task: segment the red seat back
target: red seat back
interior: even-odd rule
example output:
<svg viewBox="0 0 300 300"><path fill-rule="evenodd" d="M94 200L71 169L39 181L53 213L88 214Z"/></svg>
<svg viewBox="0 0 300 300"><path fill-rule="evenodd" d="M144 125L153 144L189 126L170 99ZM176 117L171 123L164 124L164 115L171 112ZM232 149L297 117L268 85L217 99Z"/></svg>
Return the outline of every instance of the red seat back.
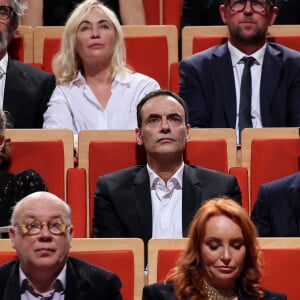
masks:
<svg viewBox="0 0 300 300"><path fill-rule="evenodd" d="M147 25L158 25L161 23L160 20L160 10L161 12L160 5L160 0L143 0L144 9L146 22Z"/></svg>
<svg viewBox="0 0 300 300"><path fill-rule="evenodd" d="M168 68L169 64L168 59L168 43L166 35L146 35L144 36L125 36L125 41L127 57L127 64L132 67L134 71L142 73L151 77L155 79L159 83L162 88L168 88L169 84L169 72Z"/></svg>
<svg viewBox="0 0 300 300"><path fill-rule="evenodd" d="M108 270L118 275L122 283L121 293L124 300L134 300L134 255L132 250L102 250L80 251L74 251L70 250L70 255L81 259L85 261Z"/></svg>
<svg viewBox="0 0 300 300"><path fill-rule="evenodd" d="M292 300L300 300L300 290L297 281L300 276L300 248L266 248L262 249L264 257L264 267L263 284L264 288L283 293L287 295L287 299Z"/></svg>
<svg viewBox="0 0 300 300"><path fill-rule="evenodd" d="M55 194L59 197L63 199L65 198L64 187L64 146L62 140L50 140L48 141L13 141L11 150L12 158L12 164L10 168L10 172L16 172L31 168L37 171L43 178L47 186L49 191Z"/></svg>
<svg viewBox="0 0 300 300"><path fill-rule="evenodd" d="M299 171L300 147L300 138L259 138L252 141L251 147L250 182L251 204L251 209L254 206L259 188L261 184L280 178Z"/></svg>

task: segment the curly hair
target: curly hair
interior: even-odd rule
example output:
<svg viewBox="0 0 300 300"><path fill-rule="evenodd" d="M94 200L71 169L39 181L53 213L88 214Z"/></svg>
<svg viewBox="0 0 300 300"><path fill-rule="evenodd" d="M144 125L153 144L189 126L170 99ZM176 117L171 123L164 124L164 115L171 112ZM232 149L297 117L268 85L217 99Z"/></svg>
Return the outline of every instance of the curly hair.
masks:
<svg viewBox="0 0 300 300"><path fill-rule="evenodd" d="M204 203L198 210L192 222L188 236L188 245L178 260L175 267L171 269L166 278L166 281L173 281L176 297L180 300L188 298L192 300L201 299L207 299L207 295L203 283L203 270L200 247L204 242L204 238L206 225L209 219L214 216L220 216L222 215L227 217L240 227L243 235L246 251L243 268L237 280L247 292L262 299L264 293L260 283L262 275L263 261L257 238L257 232L255 227L245 210L233 200L225 197L211 199Z"/></svg>

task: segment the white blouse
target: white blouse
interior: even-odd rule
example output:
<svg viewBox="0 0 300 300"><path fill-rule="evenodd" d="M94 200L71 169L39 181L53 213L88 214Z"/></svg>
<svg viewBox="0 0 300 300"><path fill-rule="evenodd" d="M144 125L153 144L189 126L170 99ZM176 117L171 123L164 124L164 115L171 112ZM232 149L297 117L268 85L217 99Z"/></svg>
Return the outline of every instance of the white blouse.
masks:
<svg viewBox="0 0 300 300"><path fill-rule="evenodd" d="M153 79L140 73L128 73L124 75L117 75L112 84L111 91L111 95L104 110L101 105L86 82L84 78L80 72L75 79L68 84L56 86L49 101L47 110L44 114L44 121L43 128L62 128L71 129L76 136L81 130L94 129L133 129L137 127L136 107L140 100L148 93L160 88L159 84Z"/></svg>

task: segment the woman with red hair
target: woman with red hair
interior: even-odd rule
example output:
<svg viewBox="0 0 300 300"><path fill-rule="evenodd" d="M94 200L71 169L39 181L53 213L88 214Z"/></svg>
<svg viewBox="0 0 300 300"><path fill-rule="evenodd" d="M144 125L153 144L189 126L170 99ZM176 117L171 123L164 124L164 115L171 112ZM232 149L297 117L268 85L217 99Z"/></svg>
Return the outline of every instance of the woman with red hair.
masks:
<svg viewBox="0 0 300 300"><path fill-rule="evenodd" d="M286 295L264 290L261 283L263 263L258 243L256 229L245 210L233 200L224 197L209 200L199 208L191 225L188 237L189 239L187 247L177 262L176 266L169 272L165 281L144 287L143 300L162 299L169 300L182 299L197 300L201 299L216 300L254 300L258 299L271 300L286 300Z"/></svg>

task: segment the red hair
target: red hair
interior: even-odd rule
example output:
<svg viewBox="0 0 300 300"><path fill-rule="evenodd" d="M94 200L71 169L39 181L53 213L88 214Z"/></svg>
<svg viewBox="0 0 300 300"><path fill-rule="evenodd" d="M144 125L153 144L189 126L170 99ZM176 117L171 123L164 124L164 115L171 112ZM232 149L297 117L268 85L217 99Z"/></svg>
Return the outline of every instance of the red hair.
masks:
<svg viewBox="0 0 300 300"><path fill-rule="evenodd" d="M189 240L186 248L178 260L175 267L171 270L167 276L166 281L173 281L175 293L178 300L182 300L188 297L192 300L201 299L207 299L207 295L203 285L203 271L201 255L201 246L204 241L205 230L207 222L211 217L223 215L227 217L240 227L243 235L246 249L246 254L243 269L237 280L248 293L262 298L264 293L260 283L262 272L263 263L257 237L257 232L255 227L245 210L241 206L231 199L225 197L221 198L214 198L207 201L199 208L192 221L188 236Z"/></svg>

